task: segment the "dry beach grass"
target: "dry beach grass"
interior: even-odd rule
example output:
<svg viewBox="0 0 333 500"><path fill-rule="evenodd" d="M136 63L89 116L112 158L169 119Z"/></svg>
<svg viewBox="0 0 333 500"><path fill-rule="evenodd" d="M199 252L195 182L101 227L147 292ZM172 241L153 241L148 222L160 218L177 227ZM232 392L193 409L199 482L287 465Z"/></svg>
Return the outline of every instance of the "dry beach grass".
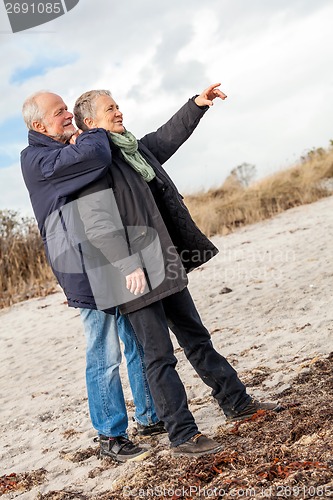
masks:
<svg viewBox="0 0 333 500"><path fill-rule="evenodd" d="M204 233L210 236L217 234L226 234L241 226L264 220L293 207L311 203L327 195L333 191L333 186L331 181L333 177L333 148L326 151L322 149L312 151L296 165L267 177L256 183L244 188L235 175L230 175L221 187L186 197L186 204L197 223Z"/></svg>
<svg viewBox="0 0 333 500"><path fill-rule="evenodd" d="M41 239L36 225L33 219L21 217L14 211L0 211L0 309L8 306L14 303L33 297L46 295L55 289L55 281L46 259Z"/></svg>

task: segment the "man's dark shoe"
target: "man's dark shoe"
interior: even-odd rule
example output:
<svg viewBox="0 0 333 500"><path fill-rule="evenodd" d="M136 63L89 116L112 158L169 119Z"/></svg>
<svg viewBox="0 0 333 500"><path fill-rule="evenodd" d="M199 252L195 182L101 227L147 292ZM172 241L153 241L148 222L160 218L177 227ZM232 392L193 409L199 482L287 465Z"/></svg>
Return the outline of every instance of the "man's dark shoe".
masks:
<svg viewBox="0 0 333 500"><path fill-rule="evenodd" d="M126 438L122 436L114 437L109 437L101 435L97 439L100 444L100 457L108 457L113 459L118 462L137 461L143 460L145 458L150 455L150 451L147 449L134 444L133 442Z"/></svg>
<svg viewBox="0 0 333 500"><path fill-rule="evenodd" d="M285 408L278 403L261 402L254 399L251 399L250 403L242 410L226 417L227 422L234 422L245 419L250 418L256 413L260 410L269 411L273 411L277 413L283 411Z"/></svg>
<svg viewBox="0 0 333 500"><path fill-rule="evenodd" d="M208 438L200 433L198 433L187 441L173 448L173 453L177 455L200 456L202 455L216 453L222 450L222 445L212 439Z"/></svg>
<svg viewBox="0 0 333 500"><path fill-rule="evenodd" d="M165 433L167 432L162 421L158 421L157 423L146 426L141 424L138 422L136 422L136 428L133 434L135 435L142 436L152 436L160 434Z"/></svg>

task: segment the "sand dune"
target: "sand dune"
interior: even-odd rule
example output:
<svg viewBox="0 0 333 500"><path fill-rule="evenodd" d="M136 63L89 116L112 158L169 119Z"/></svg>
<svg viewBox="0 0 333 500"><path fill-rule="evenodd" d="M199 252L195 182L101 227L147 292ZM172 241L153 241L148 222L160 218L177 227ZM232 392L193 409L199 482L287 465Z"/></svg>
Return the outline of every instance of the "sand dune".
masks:
<svg viewBox="0 0 333 500"><path fill-rule="evenodd" d="M312 204L292 209L270 220L246 227L228 236L212 238L221 251L216 258L190 275L190 288L204 322L211 333L214 345L236 368L253 395L267 399L281 397L292 387L295 377L309 369L311 363L328 355L333 349L333 274L332 253L333 231L333 196ZM31 300L0 311L1 461L0 476L44 469L30 489L4 494L3 498L35 499L55 490L79 491L83 496L68 496L68 498L90 498L113 488L129 474L139 473L141 464L115 465L111 463L102 466L95 454L94 432L89 421L84 379L85 359L84 337L78 311L67 307L62 291L46 297ZM210 396L210 391L195 374L176 344L179 374L186 386L191 408L202 431L212 436L224 422L224 417ZM172 457L167 438L163 436L151 442L156 445L155 455ZM133 411L125 367L121 368L130 417ZM84 459L77 454L86 450Z"/></svg>

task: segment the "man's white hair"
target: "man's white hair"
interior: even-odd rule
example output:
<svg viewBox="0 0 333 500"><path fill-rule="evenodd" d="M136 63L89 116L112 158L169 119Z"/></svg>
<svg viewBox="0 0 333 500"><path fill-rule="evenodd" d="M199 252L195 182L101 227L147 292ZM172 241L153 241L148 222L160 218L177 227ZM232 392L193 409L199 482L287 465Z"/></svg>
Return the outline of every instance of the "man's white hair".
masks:
<svg viewBox="0 0 333 500"><path fill-rule="evenodd" d="M44 112L39 106L37 102L37 98L42 95L47 94L52 92L46 90L41 90L29 96L24 102L22 109L23 118L25 122L28 129L33 130L32 122L37 121L42 123L44 119Z"/></svg>

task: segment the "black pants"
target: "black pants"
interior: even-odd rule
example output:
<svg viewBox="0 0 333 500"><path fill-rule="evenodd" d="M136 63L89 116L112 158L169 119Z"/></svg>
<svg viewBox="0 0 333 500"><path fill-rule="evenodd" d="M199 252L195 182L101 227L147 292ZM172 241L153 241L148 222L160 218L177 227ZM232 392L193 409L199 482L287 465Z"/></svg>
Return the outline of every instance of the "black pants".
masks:
<svg viewBox="0 0 333 500"><path fill-rule="evenodd" d="M239 379L236 372L224 357L219 354L213 347L209 333L202 322L187 288L182 291L139 310L128 314L135 332L144 349L144 356L150 388L155 404L158 417L164 421L172 445L176 446L187 440L199 431L187 404L187 399L184 387L175 368L177 360L174 354L169 332L168 325L175 335L187 358L204 383L212 388L212 393L227 416L244 408L250 399L246 392L245 387Z"/></svg>

